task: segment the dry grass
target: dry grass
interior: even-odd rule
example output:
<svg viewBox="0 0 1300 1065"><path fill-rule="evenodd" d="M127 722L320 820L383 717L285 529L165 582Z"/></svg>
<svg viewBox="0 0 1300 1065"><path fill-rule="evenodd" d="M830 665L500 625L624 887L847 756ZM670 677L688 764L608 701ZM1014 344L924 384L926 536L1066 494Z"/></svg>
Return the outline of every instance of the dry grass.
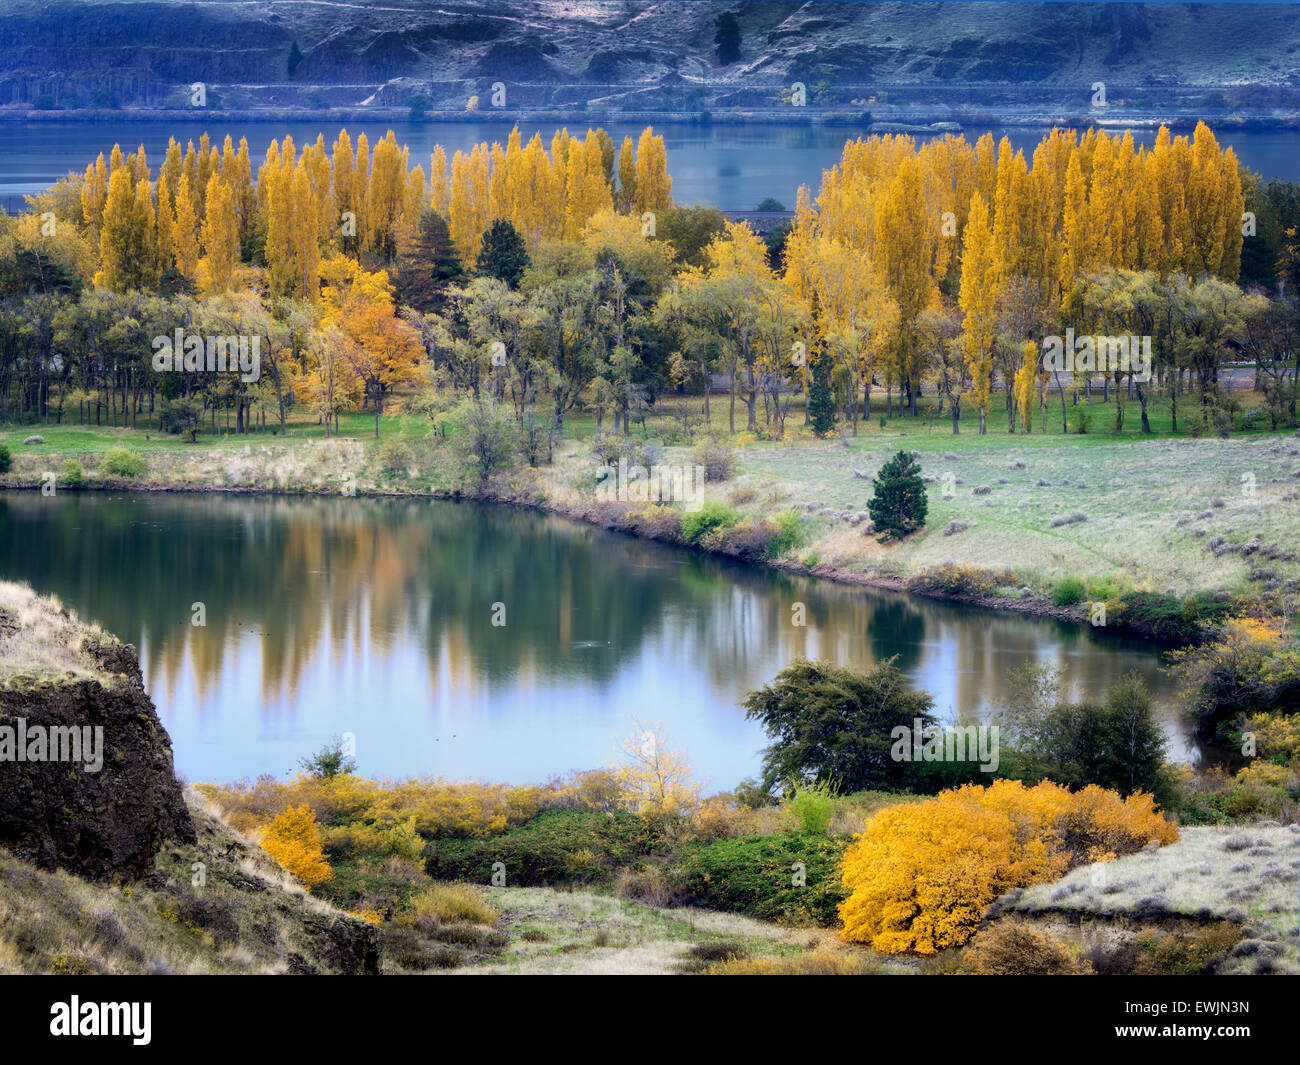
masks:
<svg viewBox="0 0 1300 1065"><path fill-rule="evenodd" d="M0 850L0 973L123 974L275 973L304 968L327 972L333 968L320 954L323 944L316 934L322 916L349 923L351 919L302 891L255 846L226 827L192 791L187 795L200 839L196 846L168 846L159 857L155 875L146 883L124 886L95 885L61 871L44 872ZM195 881L201 867L202 883Z"/></svg>
<svg viewBox="0 0 1300 1065"><path fill-rule="evenodd" d="M704 971L706 975L867 975L881 973L881 963L872 955L860 949L823 945L802 953L786 957L748 958L732 958L718 962Z"/></svg>
<svg viewBox="0 0 1300 1065"><path fill-rule="evenodd" d="M1109 862L1079 867L1060 881L1029 888L1010 904L1013 910L1035 916L1061 914L1077 919L1114 918L1151 922L1185 919L1206 923L1224 920L1240 926L1244 937L1221 972L1300 972L1296 935L1300 912L1297 888L1300 877L1300 826L1261 822L1250 826L1183 828L1176 843Z"/></svg>
<svg viewBox="0 0 1300 1065"><path fill-rule="evenodd" d="M676 974L700 971L710 956L765 958L795 956L820 947L838 949L838 939L832 931L787 928L735 915L706 910L659 908L612 896L538 888L489 888L488 897L501 914L501 927L510 933L510 945L501 957L455 970L467 974Z"/></svg>
<svg viewBox="0 0 1300 1065"><path fill-rule="evenodd" d="M409 903L415 920L431 920L444 923L455 922L466 922L479 925L495 925L501 916L485 897L481 889L473 885L460 883L437 883L413 895Z"/></svg>
<svg viewBox="0 0 1300 1065"><path fill-rule="evenodd" d="M83 650L86 639L116 641L97 626L82 621L55 597L39 595L26 583L0 581L0 683L10 683L18 675L38 679L60 678L93 679L107 683L110 677L96 660Z"/></svg>

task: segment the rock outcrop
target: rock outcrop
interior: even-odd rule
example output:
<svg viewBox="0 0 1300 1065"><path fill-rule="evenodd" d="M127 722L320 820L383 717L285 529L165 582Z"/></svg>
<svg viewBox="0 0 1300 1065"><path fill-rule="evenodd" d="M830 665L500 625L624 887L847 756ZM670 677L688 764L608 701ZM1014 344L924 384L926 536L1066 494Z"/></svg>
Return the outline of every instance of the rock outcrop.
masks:
<svg viewBox="0 0 1300 1065"><path fill-rule="evenodd" d="M60 868L90 880L126 882L148 875L161 848L166 842L192 843L196 836L174 771L170 740L145 690L135 649L76 619L54 600L37 597L23 585L0 584L0 847L43 869Z"/></svg>
<svg viewBox="0 0 1300 1065"><path fill-rule="evenodd" d="M643 110L645 88L657 88L656 109L684 110L775 106L775 90L796 80L832 87L945 85L964 90L984 85L1069 89L1062 100L1075 100L1083 88L1101 79L1118 92L1123 86L1191 86L1300 86L1300 22L1285 4L767 2L737 5L729 0L611 0L574 6L562 0L498 0L489 10L467 0L414 3L193 4L182 0L88 3L83 0L7 0L0 8L0 104L60 109L187 108L191 83L207 85L209 109L408 106L416 95L436 107L463 111L467 97L500 80L510 85L510 107L588 106L597 96L603 109ZM739 60L722 66L715 46L715 20L727 12L739 13ZM420 87L393 103L383 87L410 80Z"/></svg>

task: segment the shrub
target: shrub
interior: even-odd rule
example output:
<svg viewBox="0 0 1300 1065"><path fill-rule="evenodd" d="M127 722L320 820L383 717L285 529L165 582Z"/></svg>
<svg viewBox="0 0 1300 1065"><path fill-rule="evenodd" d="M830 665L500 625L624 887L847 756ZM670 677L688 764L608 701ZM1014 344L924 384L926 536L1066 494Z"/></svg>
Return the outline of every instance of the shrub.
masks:
<svg viewBox="0 0 1300 1065"><path fill-rule="evenodd" d="M1124 627L1136 630L1163 640L1184 644L1202 636L1209 627L1225 618L1230 608L1228 603L1216 600L1212 594L1203 592L1182 598L1162 593L1146 591L1128 591L1119 597L1114 613L1114 620Z"/></svg>
<svg viewBox="0 0 1300 1065"><path fill-rule="evenodd" d="M0 443L0 474L7 473L12 469L12 455L9 448L6 444Z"/></svg>
<svg viewBox="0 0 1300 1065"><path fill-rule="evenodd" d="M626 761L613 770L620 805L647 820L657 822L690 814L699 804L701 793L688 760L680 753L669 748L659 730L647 730L638 725L637 732L624 741L623 750Z"/></svg>
<svg viewBox="0 0 1300 1065"><path fill-rule="evenodd" d="M414 860L420 859L423 855L426 843L416 830L416 818L412 816L406 820L399 822L387 831L384 836L383 847L385 853Z"/></svg>
<svg viewBox="0 0 1300 1065"><path fill-rule="evenodd" d="M377 455L380 466L386 472L396 474L404 474L412 465L414 461L412 451L404 442L397 440L389 440L382 443L378 450Z"/></svg>
<svg viewBox="0 0 1300 1065"><path fill-rule="evenodd" d="M842 838L789 833L724 840L685 847L677 867L687 897L698 905L740 913L765 920L791 920L827 925L834 923L837 909L847 896L837 871L846 841ZM802 863L802 886L794 865Z"/></svg>
<svg viewBox="0 0 1300 1065"><path fill-rule="evenodd" d="M370 854L382 853L384 846L384 833L377 828L369 826L344 825L326 828L322 834L324 852L333 861L345 861L355 859Z"/></svg>
<svg viewBox="0 0 1300 1065"><path fill-rule="evenodd" d="M1082 581L1075 577L1071 576L1058 581L1053 590L1053 600L1056 605L1070 605L1081 601L1085 594L1085 587Z"/></svg>
<svg viewBox="0 0 1300 1065"><path fill-rule="evenodd" d="M841 908L844 938L866 943L883 952L931 954L969 941L988 906L1005 891L1059 878L1073 866L1140 850L1151 840L1165 844L1177 838L1177 829L1157 812L1149 795L1138 794L1125 799L1091 785L1075 793L1048 781L1029 789L1017 781L999 780L987 787L968 785L919 803L892 806L875 813L844 856L843 881L851 895Z"/></svg>
<svg viewBox="0 0 1300 1065"><path fill-rule="evenodd" d="M806 834L825 835L835 813L835 788L827 780L809 785L795 782L790 785L783 807L794 819L800 830Z"/></svg>
<svg viewBox="0 0 1300 1065"><path fill-rule="evenodd" d="M685 512L681 519L681 531L683 540L690 545L699 546L706 535L729 529L736 524L739 519L737 513L730 507L718 501L710 501L704 503L698 510Z"/></svg>
<svg viewBox="0 0 1300 1065"><path fill-rule="evenodd" d="M728 480L734 475L736 467L735 449L728 442L716 437L705 437L694 449L692 453L693 463L704 468L706 483L720 483Z"/></svg>
<svg viewBox="0 0 1300 1065"><path fill-rule="evenodd" d="M59 479L60 483L67 487L80 487L84 481L84 472L80 463L75 458L69 458L64 462L62 474Z"/></svg>
<svg viewBox="0 0 1300 1065"><path fill-rule="evenodd" d="M1268 711L1300 711L1300 656L1280 621L1237 617L1227 622L1218 636L1202 645L1172 652L1170 656L1188 713L1202 738L1218 735L1223 739L1229 722L1241 716Z"/></svg>
<svg viewBox="0 0 1300 1065"><path fill-rule="evenodd" d="M681 516L677 509L669 505L661 503L652 503L628 510L625 516L625 526L632 532L641 537L671 543L678 542L681 538Z"/></svg>
<svg viewBox="0 0 1300 1065"><path fill-rule="evenodd" d="M145 472L146 466L144 457L138 452L120 447L114 447L106 451L101 462L101 470L106 473L129 478L139 477Z"/></svg>
<svg viewBox="0 0 1300 1065"><path fill-rule="evenodd" d="M756 519L746 519L727 529L715 532L704 539L704 544L724 554L752 562L770 555L772 543L776 535L776 529L770 522Z"/></svg>
<svg viewBox="0 0 1300 1065"><path fill-rule="evenodd" d="M620 460L625 460L629 466L642 466L647 470L663 461L663 451L658 446L644 441L638 436L604 432L592 436L590 443L592 453L603 465L610 466L617 465Z"/></svg>
<svg viewBox="0 0 1300 1065"><path fill-rule="evenodd" d="M430 844L425 869L433 879L489 883L495 861L504 863L506 883L513 886L542 886L570 881L597 882L606 879L614 869L650 853L660 837L646 821L626 812L606 813L575 811L549 811L488 840L438 840ZM586 850L594 859L575 860L575 855Z"/></svg>
<svg viewBox="0 0 1300 1065"><path fill-rule="evenodd" d="M1243 935L1238 927L1226 920L1196 930L1186 935L1178 935L1156 929L1144 930L1132 944L1127 971L1135 975L1200 975L1214 972L1216 961L1240 941Z"/></svg>
<svg viewBox="0 0 1300 1065"><path fill-rule="evenodd" d="M791 508L777 512L770 520L775 531L767 546L766 552L769 557L776 558L795 550L803 543L803 532L799 513Z"/></svg>
<svg viewBox="0 0 1300 1065"><path fill-rule="evenodd" d="M464 431L460 438L466 467L478 477L480 483L486 482L494 475L507 467L514 458L517 450L517 427L512 414L502 405L490 399L467 400L462 403L458 413L463 422Z"/></svg>
<svg viewBox="0 0 1300 1065"><path fill-rule="evenodd" d="M950 563L945 564L916 574L908 580L909 591L921 593L938 593L949 596L971 598L982 598L992 595L1000 582L994 573L981 568Z"/></svg>
<svg viewBox="0 0 1300 1065"><path fill-rule="evenodd" d="M1071 703L1059 699L1059 672L1032 665L1011 672L1009 679L1013 694L1006 712L1000 718L1003 745L1014 748L1002 775L1033 781L1046 778L1074 788L1095 784L1127 795L1140 790L1165 795L1166 785L1162 772L1166 745L1165 734L1155 714L1149 690L1138 673L1130 672L1111 685L1104 703Z"/></svg>
<svg viewBox="0 0 1300 1065"><path fill-rule="evenodd" d="M262 838L261 845L271 857L291 874L310 888L330 880L334 873L324 858L321 835L313 811L304 804L284 811L272 821Z"/></svg>
<svg viewBox="0 0 1300 1065"><path fill-rule="evenodd" d="M324 780L331 780L341 775L354 773L358 767L356 761L348 755L347 748L341 736L335 736L311 757L299 760L302 768L314 777Z"/></svg>
<svg viewBox="0 0 1300 1065"><path fill-rule="evenodd" d="M462 921L480 925L494 925L499 919L499 913L487 900L481 890L474 885L462 883L438 883L413 895L410 900L410 908L415 920L430 920L442 923Z"/></svg>
<svg viewBox="0 0 1300 1065"><path fill-rule="evenodd" d="M975 975L1079 975L1092 973L1091 965L1079 958L1064 942L1024 920L1011 919L1000 921L980 931L975 937L964 957L965 971Z"/></svg>
<svg viewBox="0 0 1300 1065"><path fill-rule="evenodd" d="M863 674L825 662L797 658L768 685L748 693L742 701L747 718L761 722L773 743L764 753L764 786L770 790L779 781L794 780L835 783L850 791L869 789L889 790L903 785L906 765L891 757L891 731L897 724L912 728L918 717L925 724L933 724L931 696L914 690L891 658Z"/></svg>
<svg viewBox="0 0 1300 1065"><path fill-rule="evenodd" d="M875 528L885 534L881 539L900 538L924 526L927 512L928 502L920 466L915 454L900 450L897 455L886 462L873 482L873 495L868 504L868 511Z"/></svg>

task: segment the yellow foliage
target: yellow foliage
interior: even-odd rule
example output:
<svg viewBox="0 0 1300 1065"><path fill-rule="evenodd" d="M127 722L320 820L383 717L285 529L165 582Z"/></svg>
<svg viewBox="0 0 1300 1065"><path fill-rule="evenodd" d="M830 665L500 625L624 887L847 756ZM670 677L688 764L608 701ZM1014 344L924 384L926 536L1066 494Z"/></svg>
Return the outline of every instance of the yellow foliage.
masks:
<svg viewBox="0 0 1300 1065"><path fill-rule="evenodd" d="M668 748L659 727L649 730L638 725L637 731L624 742L623 749L628 761L615 770L621 802L628 810L648 818L674 817L690 813L700 803L701 787L693 778L691 766L684 756Z"/></svg>
<svg viewBox="0 0 1300 1065"><path fill-rule="evenodd" d="M275 818L267 828L261 842L263 849L280 865L310 888L333 878L333 871L324 858L320 831L314 814L310 807L304 804L286 810Z"/></svg>
<svg viewBox="0 0 1300 1065"><path fill-rule="evenodd" d="M1058 878L1073 866L1139 850L1151 839L1163 844L1177 839L1177 829L1156 811L1151 796L1139 793L1126 799L1092 785L1076 793L1048 781L1028 789L1019 781L1000 780L985 788L974 784L946 791L927 801L890 807L876 813L845 854L842 880L852 894L840 908L845 940L867 943L885 953L915 952L927 955L968 941L991 902L1008 890Z"/></svg>

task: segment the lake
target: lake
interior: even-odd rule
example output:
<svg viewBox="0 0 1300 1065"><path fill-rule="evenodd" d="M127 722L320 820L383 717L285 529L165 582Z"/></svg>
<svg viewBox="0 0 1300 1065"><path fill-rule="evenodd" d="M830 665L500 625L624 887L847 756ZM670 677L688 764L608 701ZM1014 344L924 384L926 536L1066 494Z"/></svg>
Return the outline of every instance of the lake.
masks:
<svg viewBox="0 0 1300 1065"><path fill-rule="evenodd" d="M354 733L361 772L373 777L427 774L519 782L609 764L637 725L662 724L670 746L682 750L713 789L726 789L757 772L765 736L737 704L800 653L861 668L890 657L934 697L938 715L979 712L1004 697L1008 671L1032 659L1062 666L1075 695L1099 695L1125 671L1139 670L1156 693L1174 758L1189 758L1181 728L1168 711L1173 688L1153 648L1074 626L819 581L742 565L521 510L468 503L209 495L0 492L0 578L26 581L139 648L148 690L172 739L177 770L191 779L226 781L262 773L282 775L335 734ZM806 603L806 628L791 624L795 602ZM203 604L206 625L194 626L196 604Z"/></svg>
<svg viewBox="0 0 1300 1065"><path fill-rule="evenodd" d="M847 127L714 124L710 126L672 124L657 129L665 136L675 201L686 204L703 202L729 210L752 210L764 197L774 197L792 210L797 188L803 183L817 190L823 170L837 164L845 141L865 131ZM185 122L165 121L86 123L0 123L0 203L15 211L23 206L19 195L40 191L71 170L83 171L101 150L107 156L116 141L126 152L143 143L155 174L171 136L183 144L207 131L217 147L228 133L237 145L241 136L247 137L255 170L272 138L290 134L300 147L323 133L331 149L341 125L317 120L285 122ZM353 142L363 130L372 144L392 127L399 142L411 147L411 165L421 164L428 173L430 152L441 143L450 155L482 141L505 141L511 128L500 122L411 124L399 123L347 123ZM1264 176L1300 181L1300 134L1292 131L1237 131L1220 134L1220 141L1234 148L1241 160ZM991 129L996 138L1005 133L1028 157L1045 129ZM605 125L617 144L627 135L635 142L643 123L612 122ZM539 130L548 146L556 124L520 123L525 141ZM1134 136L1139 143L1153 143L1155 133L1144 130ZM971 128L964 134L972 142L986 130ZM583 135L585 128L570 123L570 132Z"/></svg>

